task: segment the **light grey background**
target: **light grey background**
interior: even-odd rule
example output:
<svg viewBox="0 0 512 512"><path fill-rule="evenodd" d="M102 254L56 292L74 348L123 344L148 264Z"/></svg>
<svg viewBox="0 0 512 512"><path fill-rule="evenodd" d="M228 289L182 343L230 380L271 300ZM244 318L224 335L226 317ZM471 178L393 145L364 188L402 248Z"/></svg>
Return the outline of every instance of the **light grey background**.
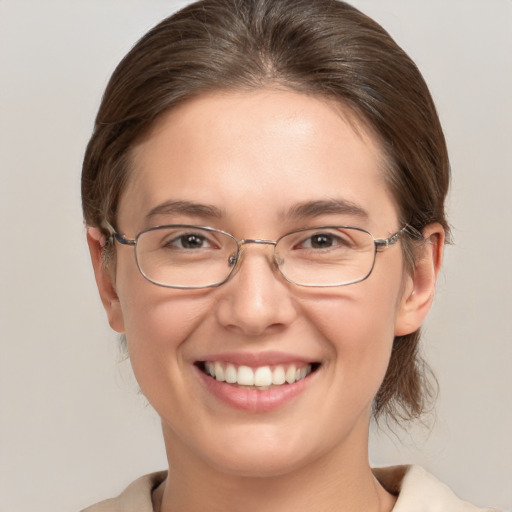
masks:
<svg viewBox="0 0 512 512"><path fill-rule="evenodd" d="M148 28L185 2L166 0L0 0L0 296L0 512L71 511L118 493L131 479L166 466L157 417L138 394L126 363L119 363L116 337L108 327L97 295L88 259L80 211L79 178L82 157L102 91L117 61ZM419 65L431 88L445 128L451 154L453 178L449 209L456 244L448 249L435 306L425 332L425 345L442 387L435 426L431 432L417 429L398 438L379 432L372 439L372 463L379 464L410 462L423 464L467 500L512 510L512 342L511 201L512 179L512 2L508 0L383 0L353 0L354 4L383 24Z"/></svg>

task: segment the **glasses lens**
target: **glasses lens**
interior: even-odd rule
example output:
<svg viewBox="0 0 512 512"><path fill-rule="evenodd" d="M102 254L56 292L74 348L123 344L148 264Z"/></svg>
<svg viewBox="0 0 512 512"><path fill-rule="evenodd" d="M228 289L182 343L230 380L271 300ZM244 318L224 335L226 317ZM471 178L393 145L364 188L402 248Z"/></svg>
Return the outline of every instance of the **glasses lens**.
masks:
<svg viewBox="0 0 512 512"><path fill-rule="evenodd" d="M290 281L303 286L339 286L353 283L365 279L371 272L375 257L375 246L372 235L362 229L349 227L323 227L315 229L303 230L286 235L279 240L276 249L276 260L284 277Z"/></svg>
<svg viewBox="0 0 512 512"><path fill-rule="evenodd" d="M171 226L152 228L143 232L137 237L136 252L137 263L142 274L150 281L161 286L181 288L199 288L218 285L228 277L233 268L232 257L237 251L237 241L229 235L219 231L191 226Z"/></svg>

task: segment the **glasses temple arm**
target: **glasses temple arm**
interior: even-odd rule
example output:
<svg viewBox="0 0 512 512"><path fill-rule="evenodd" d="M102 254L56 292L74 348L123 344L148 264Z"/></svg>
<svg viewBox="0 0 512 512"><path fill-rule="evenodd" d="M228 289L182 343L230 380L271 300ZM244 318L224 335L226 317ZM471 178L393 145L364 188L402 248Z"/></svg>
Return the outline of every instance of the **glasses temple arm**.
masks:
<svg viewBox="0 0 512 512"><path fill-rule="evenodd" d="M113 241L115 240L119 243L123 245L134 246L136 245L136 239L128 239L123 235L117 232L115 232L110 235L109 239Z"/></svg>
<svg viewBox="0 0 512 512"><path fill-rule="evenodd" d="M396 243L403 234L407 232L416 238L422 238L422 234L407 224L403 228L388 238L384 239L375 239L374 242L377 248L385 248L390 246Z"/></svg>

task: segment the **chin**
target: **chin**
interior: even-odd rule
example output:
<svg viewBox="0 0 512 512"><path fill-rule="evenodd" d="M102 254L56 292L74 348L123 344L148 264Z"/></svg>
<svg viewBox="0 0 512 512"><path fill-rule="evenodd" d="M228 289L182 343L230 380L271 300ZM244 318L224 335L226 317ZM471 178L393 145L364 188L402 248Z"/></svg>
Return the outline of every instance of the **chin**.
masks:
<svg viewBox="0 0 512 512"><path fill-rule="evenodd" d="M225 429L224 433L228 434L216 439L209 438L208 443L195 448L201 450L203 459L207 465L215 470L223 473L241 477L264 478L275 477L291 473L310 463L321 451L321 443L313 443L311 435L307 436L298 433L293 434L287 430L276 432L274 428L269 429L261 426L254 428L246 428L239 426L232 429ZM309 442L303 441L309 437Z"/></svg>

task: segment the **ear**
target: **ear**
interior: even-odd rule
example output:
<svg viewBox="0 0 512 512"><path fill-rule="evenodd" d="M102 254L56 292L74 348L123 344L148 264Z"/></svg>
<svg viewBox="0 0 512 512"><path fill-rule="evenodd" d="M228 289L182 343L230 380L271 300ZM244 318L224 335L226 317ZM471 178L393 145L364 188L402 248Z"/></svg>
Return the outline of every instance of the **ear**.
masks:
<svg viewBox="0 0 512 512"><path fill-rule="evenodd" d="M434 296L437 277L441 266L442 261L445 233L441 225L436 222L427 226L423 231L425 241L422 247L418 248L415 265L411 275L407 276L405 285L395 324L395 336L402 336L418 330L424 321L430 309Z"/></svg>
<svg viewBox="0 0 512 512"><path fill-rule="evenodd" d="M114 277L106 267L103 258L103 254L105 243L105 237L98 228L90 227L87 230L87 240L96 281L100 296L107 315L110 326L119 333L124 333L124 323L121 306L120 302L115 289Z"/></svg>

